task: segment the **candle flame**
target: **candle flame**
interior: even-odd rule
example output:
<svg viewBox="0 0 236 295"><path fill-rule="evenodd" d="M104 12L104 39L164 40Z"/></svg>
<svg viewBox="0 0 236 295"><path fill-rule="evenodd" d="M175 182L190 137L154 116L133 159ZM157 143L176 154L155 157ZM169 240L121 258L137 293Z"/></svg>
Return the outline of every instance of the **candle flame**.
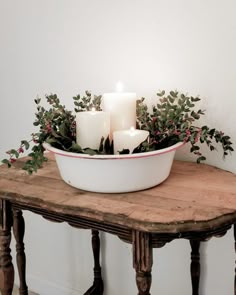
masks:
<svg viewBox="0 0 236 295"><path fill-rule="evenodd" d="M130 129L131 132L134 132L135 128L132 126Z"/></svg>
<svg viewBox="0 0 236 295"><path fill-rule="evenodd" d="M91 111L92 109L92 112L95 112L96 108L95 110L95 107L92 107Z"/></svg>
<svg viewBox="0 0 236 295"><path fill-rule="evenodd" d="M124 88L124 86L122 82L120 80L118 83L117 81L116 87L116 91L119 92L123 92Z"/></svg>

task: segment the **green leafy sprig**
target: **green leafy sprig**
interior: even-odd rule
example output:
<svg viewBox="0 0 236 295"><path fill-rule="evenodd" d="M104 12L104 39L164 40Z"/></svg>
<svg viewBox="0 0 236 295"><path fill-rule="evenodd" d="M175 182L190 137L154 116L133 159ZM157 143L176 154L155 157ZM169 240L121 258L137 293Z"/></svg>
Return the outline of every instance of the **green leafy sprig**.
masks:
<svg viewBox="0 0 236 295"><path fill-rule="evenodd" d="M9 158L1 161L9 167L10 167L14 164L21 154L32 146L31 151L28 155L30 158L25 163L23 167L29 174L31 174L39 169L47 159L44 155L44 150L43 143L46 142L59 149L72 152L84 153L92 155L95 154L108 152L107 144L107 140L102 139L99 151L96 151L88 148L83 150L76 142L76 130L75 115L70 111L66 110L65 106L61 104L60 100L56 94L53 94L44 96L49 107L47 109L41 105L41 97L34 100L36 105L37 111L35 114L35 120L33 125L39 127L39 132L31 134L31 140L22 140L20 146L17 150L13 149L7 152ZM74 104L79 108L75 111L84 111L92 108L93 107L97 110L101 110L100 106L101 102L101 96L92 96L87 90L84 96L79 96L74 97Z"/></svg>
<svg viewBox="0 0 236 295"><path fill-rule="evenodd" d="M205 112L201 109L195 110L195 104L200 101L199 97L190 96L174 91L167 93L163 91L157 93L158 100L157 104L153 106L150 113L143 97L137 101L137 128L149 131L150 135L149 138L134 149L133 153L146 152L165 148L179 142L189 142L191 146L190 151L197 156L197 163L206 159L200 150L200 144L205 143L211 151L216 149L215 144L220 144L223 149L223 156L227 155L234 150L229 136L218 130L205 126L199 127L196 123ZM100 154L113 154L113 142L110 142L109 138L102 138L100 146L98 150L94 150L89 148L83 149L76 143L76 130L75 115L70 111L66 110L65 106L61 104L60 100L56 94L53 94L45 96L48 107L47 109L41 105L41 98L35 99L37 110L35 114L35 121L33 124L39 128L38 133L32 133L30 141L22 140L18 149L12 149L7 152L8 158L1 161L9 167L13 165L23 152L30 149L29 157L24 164L23 169L31 174L39 169L47 159L44 155L44 150L43 143L46 142L56 148L70 152L82 153L91 155ZM74 112L88 111L94 108L99 112L101 109L101 96L92 95L88 90L83 96L78 95L73 98L75 107ZM127 150L122 150L121 154L130 152Z"/></svg>
<svg viewBox="0 0 236 295"><path fill-rule="evenodd" d="M203 115L205 115L205 111L201 110L202 109L195 110L195 104L200 101L199 97L188 96L178 92L179 91L171 91L168 93L162 91L156 94L159 98L158 103L152 107L152 112L150 113L147 106L144 102L144 98L137 101L137 127L141 129L147 130L150 132L150 136L147 142L142 143L134 152L140 151L144 152L156 150L170 146L178 142L190 142L191 145L190 152L194 153L197 157L197 162L200 162L206 159L202 154L200 150L200 144L206 143L210 150L211 151L216 150L215 143L220 143L223 149L223 156L227 156L229 152L233 151L232 144L230 137L226 135L221 131L205 126L200 127L194 123Z"/></svg>
<svg viewBox="0 0 236 295"><path fill-rule="evenodd" d="M74 97L73 98L75 107L74 110L75 112L88 111L92 110L92 108L97 111L101 111L101 101L102 97L101 95L97 96L97 95L92 96L91 92L87 91L85 91L85 95L84 96L78 95Z"/></svg>

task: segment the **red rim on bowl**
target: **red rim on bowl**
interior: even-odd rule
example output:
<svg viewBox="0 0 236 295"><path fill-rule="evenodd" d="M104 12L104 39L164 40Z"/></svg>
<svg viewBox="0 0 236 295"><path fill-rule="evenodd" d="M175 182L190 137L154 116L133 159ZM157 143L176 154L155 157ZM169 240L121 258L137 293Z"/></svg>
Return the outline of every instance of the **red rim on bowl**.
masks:
<svg viewBox="0 0 236 295"><path fill-rule="evenodd" d="M149 157L157 155L165 154L166 153L177 150L179 148L184 145L184 142L179 142L169 147L154 151L141 153L132 154L112 155L95 155L83 154L71 152L64 151L51 146L51 145L45 142L43 145L46 150L53 153L57 155L68 157L76 158L91 159L104 160L129 159L133 159Z"/></svg>

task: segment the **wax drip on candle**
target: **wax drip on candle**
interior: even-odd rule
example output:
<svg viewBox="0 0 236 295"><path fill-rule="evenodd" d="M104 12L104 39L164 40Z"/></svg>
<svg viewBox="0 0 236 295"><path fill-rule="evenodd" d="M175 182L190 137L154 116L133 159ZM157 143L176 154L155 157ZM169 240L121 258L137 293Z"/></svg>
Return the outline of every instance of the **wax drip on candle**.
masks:
<svg viewBox="0 0 236 295"><path fill-rule="evenodd" d="M133 150L139 146L142 142L146 140L149 134L149 132L145 130L140 130L133 127L130 128L125 130L121 130L115 131L113 132L114 152L116 154L118 154L125 149L129 150L129 153L133 153Z"/></svg>
<svg viewBox="0 0 236 295"><path fill-rule="evenodd" d="M130 129L130 135L133 136L135 135L135 128L132 126Z"/></svg>

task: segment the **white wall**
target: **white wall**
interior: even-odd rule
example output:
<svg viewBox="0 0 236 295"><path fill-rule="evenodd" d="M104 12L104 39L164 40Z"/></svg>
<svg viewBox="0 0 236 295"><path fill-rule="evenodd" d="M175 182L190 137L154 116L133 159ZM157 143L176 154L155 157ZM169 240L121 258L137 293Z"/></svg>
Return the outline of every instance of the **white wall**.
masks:
<svg viewBox="0 0 236 295"><path fill-rule="evenodd" d="M235 0L201 0L197 1L181 0L99 0L69 0L20 0L0 0L0 158L4 157L4 151L17 145L20 140L27 137L33 131L34 107L33 98L52 92L57 93L68 107L72 106L72 96L87 89L97 94L114 90L117 81L122 80L125 84L125 90L134 91L141 96L153 97L158 89L178 89L194 95L200 94L203 98L203 103L208 115L205 120L207 124L225 130L236 143L236 124L236 80L236 20L235 16L236 4ZM83 294L92 281L92 257L90 249L90 232L72 229L66 224L53 224L29 213L26 216L26 243L28 283L31 289L43 295ZM161 295L178 294L184 295L191 294L189 267L189 246L187 241L175 241L163 248L154 251L154 259L152 293ZM201 288L201 294L229 295L233 293L234 255L232 231L224 238L211 240L203 249L203 262ZM137 294L132 266L131 247L112 236L102 234L102 262L105 281L105 295L128 295ZM236 153L231 157L223 161L219 153L210 153L207 162L236 173ZM183 150L177 157L191 159Z"/></svg>

